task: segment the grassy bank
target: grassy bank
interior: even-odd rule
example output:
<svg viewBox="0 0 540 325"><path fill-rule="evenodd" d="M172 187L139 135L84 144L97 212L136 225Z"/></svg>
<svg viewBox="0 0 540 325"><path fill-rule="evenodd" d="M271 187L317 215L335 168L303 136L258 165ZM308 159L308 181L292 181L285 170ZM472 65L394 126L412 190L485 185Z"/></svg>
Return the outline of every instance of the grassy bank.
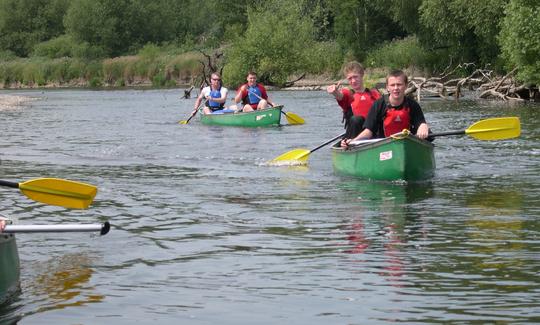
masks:
<svg viewBox="0 0 540 325"><path fill-rule="evenodd" d="M160 54L129 56L93 61L87 61L75 58L61 58L57 59L37 58L21 58L0 62L0 88L6 89L21 88L86 87L92 88L107 87L123 87L136 86L169 87L192 84L195 77L201 74L202 66L199 61L205 58L197 52L189 52L177 55Z"/></svg>

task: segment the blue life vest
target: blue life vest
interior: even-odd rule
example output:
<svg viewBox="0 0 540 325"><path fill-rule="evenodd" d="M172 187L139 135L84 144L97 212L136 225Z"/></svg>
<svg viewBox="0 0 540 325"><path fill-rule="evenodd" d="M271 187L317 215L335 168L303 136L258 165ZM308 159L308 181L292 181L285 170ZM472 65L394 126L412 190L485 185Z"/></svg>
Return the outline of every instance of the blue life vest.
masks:
<svg viewBox="0 0 540 325"><path fill-rule="evenodd" d="M260 100L259 97L263 98L262 97L262 93L260 89L257 84L256 85L248 87L248 98L249 104L258 104Z"/></svg>
<svg viewBox="0 0 540 325"><path fill-rule="evenodd" d="M220 103L210 100L208 102L208 107L212 108L213 109L223 108L224 107L224 103ZM217 90L211 90L210 95L211 98L221 98L221 87Z"/></svg>

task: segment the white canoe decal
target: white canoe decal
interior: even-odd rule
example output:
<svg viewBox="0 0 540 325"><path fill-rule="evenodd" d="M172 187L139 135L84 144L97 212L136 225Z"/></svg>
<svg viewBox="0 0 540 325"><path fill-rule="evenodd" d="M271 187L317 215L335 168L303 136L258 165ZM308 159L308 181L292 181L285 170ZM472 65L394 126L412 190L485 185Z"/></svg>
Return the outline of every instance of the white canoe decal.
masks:
<svg viewBox="0 0 540 325"><path fill-rule="evenodd" d="M385 152L381 152L379 156L380 161L383 161L392 159L392 151L383 151Z"/></svg>

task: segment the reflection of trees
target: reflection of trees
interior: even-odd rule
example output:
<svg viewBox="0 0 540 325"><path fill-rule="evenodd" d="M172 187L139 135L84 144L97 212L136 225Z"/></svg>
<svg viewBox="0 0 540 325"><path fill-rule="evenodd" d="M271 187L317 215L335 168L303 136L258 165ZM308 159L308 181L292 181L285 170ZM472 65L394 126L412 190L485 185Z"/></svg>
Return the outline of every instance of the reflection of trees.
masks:
<svg viewBox="0 0 540 325"><path fill-rule="evenodd" d="M46 310L60 309L75 306L82 306L88 303L101 302L105 296L92 294L94 287L88 286L93 270L88 266L92 264L92 258L85 255L66 255L59 258L55 258L48 261L39 267L43 270L36 276L31 289L35 295L47 295L50 302L41 307L41 311Z"/></svg>
<svg viewBox="0 0 540 325"><path fill-rule="evenodd" d="M466 204L471 211L471 217L467 220L469 242L478 243L470 249L476 253L469 258L471 263L480 273L487 270L491 273L507 272L511 270L517 270L527 262L519 258L519 252L526 247L523 237L523 221L520 217L524 201L522 193L516 190L481 190L467 197ZM503 255L510 258L496 258Z"/></svg>
<svg viewBox="0 0 540 325"><path fill-rule="evenodd" d="M423 255L417 257L425 262L421 271L415 273L418 278L416 282L426 291L443 295L456 291L469 297L464 301L476 301L477 313L481 310L485 315L493 312L490 301L498 300L497 311L511 310L511 306L522 303L522 297L534 293L538 286L532 284L531 280L539 274L537 259L538 251L534 246L537 240L529 236L527 230L532 228L526 225L526 220L521 216L525 199L521 190L509 189L486 190L480 187L474 189L474 193L465 193L462 215L455 215L455 220L441 221L440 229L432 229L431 232L441 234L443 240L438 240L433 235L428 245L423 245ZM469 310L469 305L454 309L455 313L467 314L476 312ZM529 310L527 306L522 308L525 313Z"/></svg>

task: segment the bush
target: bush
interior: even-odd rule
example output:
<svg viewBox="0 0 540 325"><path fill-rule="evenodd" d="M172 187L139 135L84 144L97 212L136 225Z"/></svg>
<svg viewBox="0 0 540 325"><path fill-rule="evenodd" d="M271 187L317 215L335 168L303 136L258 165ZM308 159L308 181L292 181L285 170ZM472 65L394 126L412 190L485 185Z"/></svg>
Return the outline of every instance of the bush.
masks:
<svg viewBox="0 0 540 325"><path fill-rule="evenodd" d="M70 36L66 35L63 35L56 38L35 45L31 56L46 57L52 59L64 57L69 57L73 56L72 50L76 44Z"/></svg>
<svg viewBox="0 0 540 325"><path fill-rule="evenodd" d="M407 37L407 38L395 40L385 43L380 47L368 53L365 62L367 67L387 67L391 69L402 69L410 67L422 67L427 60L428 54L421 46L416 37Z"/></svg>

